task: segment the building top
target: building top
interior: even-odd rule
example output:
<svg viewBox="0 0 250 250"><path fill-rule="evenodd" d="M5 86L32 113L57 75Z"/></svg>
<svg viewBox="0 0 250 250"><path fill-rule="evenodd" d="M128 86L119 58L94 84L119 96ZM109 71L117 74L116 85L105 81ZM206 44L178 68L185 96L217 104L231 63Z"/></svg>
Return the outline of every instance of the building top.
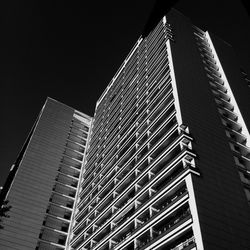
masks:
<svg viewBox="0 0 250 250"><path fill-rule="evenodd" d="M53 102L60 103L58 104L63 105L69 108L74 110L75 114L75 117L76 115L79 119L80 120L89 124L90 122L93 118L90 116L80 111L73 108L72 107L65 104L53 98L49 97L48 96L43 107L44 109L44 107L46 104L46 103L50 101Z"/></svg>

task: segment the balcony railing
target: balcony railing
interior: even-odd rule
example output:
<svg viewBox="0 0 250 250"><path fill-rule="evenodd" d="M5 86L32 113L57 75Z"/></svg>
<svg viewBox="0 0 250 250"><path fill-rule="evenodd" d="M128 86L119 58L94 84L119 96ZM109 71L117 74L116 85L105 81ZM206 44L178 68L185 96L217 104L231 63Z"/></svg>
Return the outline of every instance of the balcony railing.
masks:
<svg viewBox="0 0 250 250"><path fill-rule="evenodd" d="M173 175L170 179L170 182L167 183L167 185L170 185L170 183L174 182L176 178L178 178L181 174L185 172L185 167L186 167L188 166L183 166L183 171L177 173L177 175L174 179ZM126 201L125 202L125 203L121 205L123 210L124 207L125 208L126 205L130 202L132 202L132 198L130 199ZM144 193L146 189L143 190L143 188L139 190L137 190L139 191L135 193L135 196L139 196L136 194L142 194L143 191ZM154 176L154 178L150 180L150 183L156 179L158 178L156 177L162 173L163 169L161 172L160 170L160 173L156 176ZM112 218L108 218L102 225L102 226L99 227L99 231L101 229L104 224L105 226L105 223L111 219ZM166 188L164 186L159 189L157 193L159 193L162 189ZM120 209L115 212L115 213L112 217L113 219L115 215L118 211L119 213ZM81 232L78 236L77 234L77 238L79 238L80 234L82 234ZM145 184L145 187L149 185L148 182L146 186ZM74 239L73 242L74 242L73 245L75 244ZM135 197L133 198L134 200L135 198ZM76 241L77 243L77 240Z"/></svg>
<svg viewBox="0 0 250 250"><path fill-rule="evenodd" d="M179 190L170 198L164 202L154 215L148 217L144 219L143 223L127 233L126 238L122 239L122 240L116 243L121 243L141 228L158 216L164 211L166 210L187 194L187 190L182 189L184 190ZM148 200L144 204L142 203L130 214L121 218L113 228L110 233L111 234L106 235L96 246L97 246L105 241L104 240L110 236L114 231L118 231L125 227L125 223L126 225L130 219L132 219L133 215L139 211L142 207L146 207L146 204L150 203L150 201L159 193L157 192L158 193L154 195ZM113 217L119 213L121 209L118 209L113 215ZM163 186L161 190L162 190L169 184ZM126 205L127 203L123 204Z"/></svg>
<svg viewBox="0 0 250 250"><path fill-rule="evenodd" d="M192 218L191 214L187 212L183 214L178 218L165 225L160 230L156 231L157 236L151 237L145 241L139 244L135 250L144 249L154 242L155 242L162 237L167 234L175 228L176 228L182 224L186 221ZM116 248L115 246L114 250Z"/></svg>
<svg viewBox="0 0 250 250"><path fill-rule="evenodd" d="M195 238L193 235L192 237L186 240L175 247L170 249L171 250L184 250L188 248L189 247L194 247L195 245Z"/></svg>
<svg viewBox="0 0 250 250"><path fill-rule="evenodd" d="M157 148L156 146L152 148L152 153L150 150L148 154L151 152L152 156L154 152L154 158L157 158L165 149L169 147L171 148L170 144L171 145L175 145L178 142L174 142L173 143L174 139L170 141L169 141L167 145L163 146L165 147L161 149L160 150L158 153ZM172 129L170 129L169 133L172 134L173 134L173 126ZM181 137L177 137L177 141L180 140ZM140 159L140 162L142 162L142 159ZM119 186L121 186L121 183L119 183ZM167 137L166 135L165 133L165 137ZM145 155L144 158L146 157ZM157 150L154 150L155 149ZM124 167L123 168L124 170Z"/></svg>

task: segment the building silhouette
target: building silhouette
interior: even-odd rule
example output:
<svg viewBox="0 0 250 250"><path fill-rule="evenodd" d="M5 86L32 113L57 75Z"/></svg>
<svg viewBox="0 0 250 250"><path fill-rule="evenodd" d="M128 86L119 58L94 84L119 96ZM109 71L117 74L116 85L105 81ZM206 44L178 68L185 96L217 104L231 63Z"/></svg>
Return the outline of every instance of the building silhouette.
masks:
<svg viewBox="0 0 250 250"><path fill-rule="evenodd" d="M231 46L209 32L200 29L192 24L191 21L173 8L154 25L148 25L97 102L93 119L51 99L48 100L26 146L10 189L7 198L13 207L9 218L5 219L4 229L0 233L0 245L8 249L97 249L101 250L116 249L169 249L173 250L186 249L250 249L250 138L249 134L250 118L249 102L250 98L249 79L236 60ZM33 165L38 169L48 166L46 177L39 175L46 191L39 191L34 197L32 185L39 182L33 176L29 177ZM36 209L30 210L30 216L39 216L25 224L18 219L21 212L14 212L26 203L34 205ZM59 187L64 198L71 201L71 208L67 209L67 204L60 204L60 212L53 200ZM22 203L18 203L25 190L19 192L21 185L30 183L28 195L31 201L21 199ZM61 167L65 167L67 171L73 169L77 175L72 183L73 175L69 173L71 179L65 179ZM37 132L42 138L47 135L46 145L34 138ZM45 116L46 112L52 112L56 119ZM51 155L51 147L59 149ZM70 136L74 136L70 145L67 143ZM35 200L41 192L44 197ZM20 172L27 165L27 172ZM21 214L23 219L28 214ZM32 157L39 159L33 162ZM19 235L21 229L24 236ZM62 158L67 161L62 164ZM48 164L48 159L54 162Z"/></svg>
<svg viewBox="0 0 250 250"><path fill-rule="evenodd" d="M68 237L68 232L71 225L72 212L74 208L75 204L78 185L81 177L82 163L85 156L85 149L87 143L91 118L67 106L52 99L48 98L23 147L16 162L12 167L2 193L2 199L7 199L12 207L8 213L10 217L2 219L4 228L0 232L0 249L61 249L66 244Z"/></svg>

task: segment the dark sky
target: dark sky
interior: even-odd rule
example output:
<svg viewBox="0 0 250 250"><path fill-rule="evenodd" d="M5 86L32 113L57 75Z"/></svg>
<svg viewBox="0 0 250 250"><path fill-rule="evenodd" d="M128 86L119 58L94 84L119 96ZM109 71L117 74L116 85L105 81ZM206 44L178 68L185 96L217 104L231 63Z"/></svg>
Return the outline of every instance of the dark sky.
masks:
<svg viewBox="0 0 250 250"><path fill-rule="evenodd" d="M87 114L93 115L96 102L127 54L141 34L144 26L153 7L155 0L138 0L80 1L27 1L1 1L0 6L0 95L1 132L0 151L0 185L3 185L9 169L15 160L47 96L54 98ZM194 24L219 36L231 44L242 59L243 64L248 71L249 67L250 49L250 22L246 11L240 1L236 0L227 1L213 0L209 1L199 0L181 0L176 6L182 13L191 18Z"/></svg>

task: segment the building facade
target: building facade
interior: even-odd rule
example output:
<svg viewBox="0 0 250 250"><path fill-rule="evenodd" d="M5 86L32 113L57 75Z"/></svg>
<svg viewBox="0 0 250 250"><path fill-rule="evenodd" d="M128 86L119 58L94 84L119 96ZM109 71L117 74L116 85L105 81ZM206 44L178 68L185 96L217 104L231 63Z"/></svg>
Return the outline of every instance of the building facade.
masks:
<svg viewBox="0 0 250 250"><path fill-rule="evenodd" d="M19 242L6 249L35 249L26 247L29 241L38 249L97 250L128 249L190 250L250 249L250 134L250 112L249 107L250 93L248 77L237 62L232 47L209 32L203 31L194 25L178 11L172 9L140 37L98 101L93 119L64 105L51 100L45 107L29 141L12 186L7 196L13 207L12 211L0 238L0 246L10 240L10 233L26 229L31 236L19 236ZM46 176L39 181L49 190L41 193L47 197L30 200L36 208L40 217L24 223L20 222L20 212L25 204L19 205L21 195L18 190L24 184L19 184L18 177L22 178L21 183L27 178L28 192L33 185L29 161L37 163L35 172L48 165ZM35 140L36 136L44 136L48 138L45 147L43 141ZM56 107L45 111L48 104L62 109L60 116ZM38 162L33 160L32 148L37 149L34 158L38 157ZM21 175L21 170L26 163L28 170ZM27 228L28 223L34 223L34 229ZM48 112L53 112L53 118L44 115ZM53 164L49 162L53 147ZM39 124L45 128L40 133Z"/></svg>
<svg viewBox="0 0 250 250"><path fill-rule="evenodd" d="M94 249L98 250L121 249L250 249L250 224L249 193L250 188L249 131L249 87L241 74L239 65L235 62L231 47L208 32L202 31L176 10L171 10L154 28L140 37L97 103L91 134L91 138L85 164L85 171L79 192L79 201L75 212L73 234L71 241L71 249Z"/></svg>
<svg viewBox="0 0 250 250"><path fill-rule="evenodd" d="M90 117L86 115L52 99L48 98L33 128L24 145L16 162L11 169L9 177L3 189L8 191L4 195L4 199L7 199L12 207L8 213L10 217L2 219L4 228L0 231L0 248L5 250L12 249L24 250L33 249L65 249L67 242L71 225L72 212L75 205L77 190L81 176L82 165L85 155L85 150L88 138L91 121Z"/></svg>

